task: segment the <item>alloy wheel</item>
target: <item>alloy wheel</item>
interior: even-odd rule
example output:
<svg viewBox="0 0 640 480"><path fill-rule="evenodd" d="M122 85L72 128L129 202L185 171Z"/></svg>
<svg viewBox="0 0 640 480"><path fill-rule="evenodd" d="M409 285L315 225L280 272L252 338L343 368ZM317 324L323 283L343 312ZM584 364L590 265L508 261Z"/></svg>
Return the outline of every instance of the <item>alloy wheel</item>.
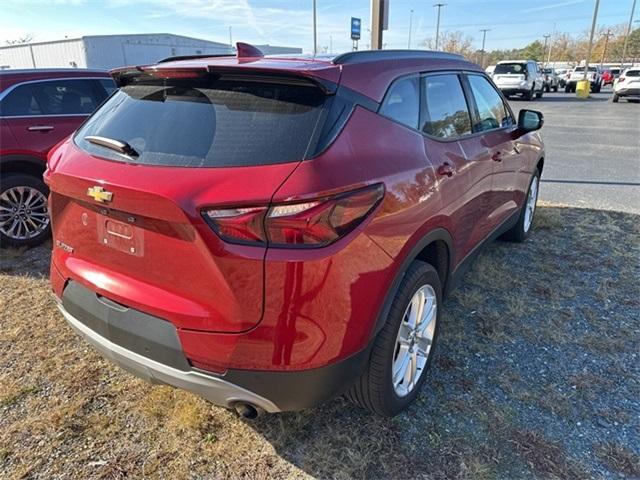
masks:
<svg viewBox="0 0 640 480"><path fill-rule="evenodd" d="M529 191L525 207L523 228L525 233L529 231L534 217L538 193L538 177L534 175Z"/></svg>
<svg viewBox="0 0 640 480"><path fill-rule="evenodd" d="M404 397L413 391L418 383L425 369L430 352L435 332L437 317L437 298L434 289L429 285L423 285L413 295L406 309L397 335L394 355L392 361L392 381L395 392L399 397Z"/></svg>
<svg viewBox="0 0 640 480"><path fill-rule="evenodd" d="M32 239L43 233L47 228L50 222L48 212L46 196L41 192L35 188L27 186L15 186L4 191L0 196L0 232L11 239L18 240L27 240Z"/></svg>

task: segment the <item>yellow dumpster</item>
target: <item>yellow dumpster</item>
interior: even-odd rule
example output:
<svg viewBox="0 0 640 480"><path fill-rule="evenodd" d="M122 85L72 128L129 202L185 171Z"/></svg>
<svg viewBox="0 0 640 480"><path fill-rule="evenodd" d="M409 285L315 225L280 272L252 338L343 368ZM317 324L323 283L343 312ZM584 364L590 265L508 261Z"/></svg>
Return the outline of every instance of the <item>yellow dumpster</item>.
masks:
<svg viewBox="0 0 640 480"><path fill-rule="evenodd" d="M577 82L576 87L576 96L579 98L588 98L590 93L590 84L589 80L581 80Z"/></svg>

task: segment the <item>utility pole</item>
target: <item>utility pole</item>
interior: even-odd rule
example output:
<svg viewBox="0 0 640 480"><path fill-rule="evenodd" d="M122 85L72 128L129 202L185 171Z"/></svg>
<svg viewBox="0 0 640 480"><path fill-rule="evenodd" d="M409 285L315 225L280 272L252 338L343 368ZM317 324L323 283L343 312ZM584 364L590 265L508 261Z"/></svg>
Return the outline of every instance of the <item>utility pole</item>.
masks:
<svg viewBox="0 0 640 480"><path fill-rule="evenodd" d="M412 19L414 11L412 8L410 11L409 27L408 40L408 49L411 49L411 45L412 27Z"/></svg>
<svg viewBox="0 0 640 480"><path fill-rule="evenodd" d="M606 33L602 34L602 36L605 36L605 42L603 52L601 58L600 64L600 68L602 68L606 55L609 38L609 37L613 35L609 28Z"/></svg>
<svg viewBox="0 0 640 480"><path fill-rule="evenodd" d="M622 74L622 71L626 55L627 46L632 24L635 8L636 4L636 0L633 1L628 24L624 42L623 47L623 52L621 61L620 66L620 70Z"/></svg>
<svg viewBox="0 0 640 480"><path fill-rule="evenodd" d="M550 42L547 56L547 68L550 61L550 60L553 42ZM551 38L554 38L556 33L556 23L554 22L553 30Z"/></svg>
<svg viewBox="0 0 640 480"><path fill-rule="evenodd" d="M547 51L547 47L548 39L552 36L549 34L545 34L544 36L543 34L544 40L543 54ZM545 61L544 67L546 68L547 66L548 60L546 63Z"/></svg>
<svg viewBox="0 0 640 480"><path fill-rule="evenodd" d="M330 39L329 48L329 53L331 54L333 50L332 45L332 35L329 35L329 41Z"/></svg>
<svg viewBox="0 0 640 480"><path fill-rule="evenodd" d="M313 55L317 55L317 21L316 4L316 0L313 0Z"/></svg>
<svg viewBox="0 0 640 480"><path fill-rule="evenodd" d="M232 36L232 28L233 27L229 26L229 36L230 46L233 47Z"/></svg>
<svg viewBox="0 0 640 480"><path fill-rule="evenodd" d="M435 50L438 50L439 44L439 32L440 24L441 8L447 4L442 3L438 3L433 5L435 6L433 7L437 7L438 10L437 17L436 35L435 42Z"/></svg>
<svg viewBox="0 0 640 480"><path fill-rule="evenodd" d="M586 81L587 77L588 70L590 57L592 51L593 41L595 30L600 0L596 0L595 5L593 16L591 29L589 42L587 56L585 60L585 63L583 75L583 81ZM634 6L636 1L634 0Z"/></svg>
<svg viewBox="0 0 640 480"><path fill-rule="evenodd" d="M383 48L382 37L383 39L383 31L387 28L389 0L371 0L371 50L377 50Z"/></svg>
<svg viewBox="0 0 640 480"><path fill-rule="evenodd" d="M489 29L482 29L479 31L483 33L482 47L481 50L480 65L483 69L484 67L484 63L483 65L485 50L486 33L491 30Z"/></svg>

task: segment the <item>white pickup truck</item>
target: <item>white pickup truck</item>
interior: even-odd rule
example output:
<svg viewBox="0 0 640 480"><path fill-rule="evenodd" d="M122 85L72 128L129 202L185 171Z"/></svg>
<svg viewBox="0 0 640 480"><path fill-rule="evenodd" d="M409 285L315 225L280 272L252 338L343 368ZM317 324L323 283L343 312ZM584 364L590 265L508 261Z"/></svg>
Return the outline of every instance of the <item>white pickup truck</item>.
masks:
<svg viewBox="0 0 640 480"><path fill-rule="evenodd" d="M596 93L600 92L602 85L602 75L598 66L589 66L586 79L590 82L590 88L591 92ZM576 91L576 86L578 81L583 80L584 76L584 66L574 67L565 85L565 93L572 93Z"/></svg>

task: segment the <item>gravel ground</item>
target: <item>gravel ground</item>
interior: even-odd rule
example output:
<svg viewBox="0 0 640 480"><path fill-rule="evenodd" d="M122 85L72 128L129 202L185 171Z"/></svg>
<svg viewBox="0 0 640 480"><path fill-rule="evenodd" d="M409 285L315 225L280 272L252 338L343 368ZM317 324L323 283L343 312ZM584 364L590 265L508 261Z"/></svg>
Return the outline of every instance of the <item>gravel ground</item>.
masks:
<svg viewBox="0 0 640 480"><path fill-rule="evenodd" d="M545 205L539 209L534 235L524 244L495 242L476 262L459 289L447 301L440 339L428 381L416 404L394 420L372 416L341 399L305 412L264 416L255 421L245 421L188 393L167 387L149 385L110 365L72 333L54 307L46 280L50 245L27 251L2 251L0 279L0 478L119 478L134 477L175 478L455 478L640 478L640 367L639 356L640 266L640 216L632 214Z"/></svg>

